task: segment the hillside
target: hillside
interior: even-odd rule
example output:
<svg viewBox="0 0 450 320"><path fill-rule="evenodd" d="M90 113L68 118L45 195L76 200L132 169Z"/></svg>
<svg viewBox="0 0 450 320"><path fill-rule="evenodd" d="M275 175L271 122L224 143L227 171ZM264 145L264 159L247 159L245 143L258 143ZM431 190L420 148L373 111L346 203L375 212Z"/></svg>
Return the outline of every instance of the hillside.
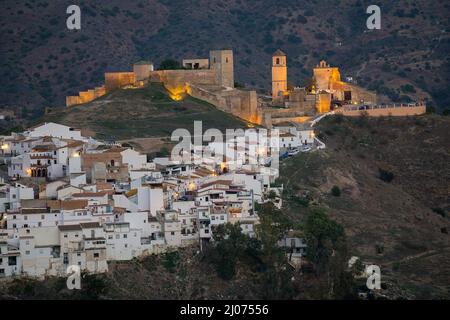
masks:
<svg viewBox="0 0 450 320"><path fill-rule="evenodd" d="M276 48L282 48L288 55L289 81L300 86L311 74L312 67L322 58L341 68L343 76L350 75L362 85L394 101L405 101L427 98L434 107L449 108L449 96L449 2L435 0L432 5L426 0L379 1L382 13L382 29L369 32L366 28L366 8L372 2L359 0L334 0L330 1L302 0L277 1L205 0L186 1L182 0L98 1L77 1L82 11L82 27L80 31L69 31L66 27L66 7L73 2L44 0L28 1L1 1L0 6L0 31L2 42L0 49L0 106L15 110L19 116L34 118L43 113L44 106L63 107L65 96L100 85L105 71L129 70L133 62L143 59L153 60L157 67L164 58L207 57L210 49L234 48L236 80L248 87L270 90L270 66L271 56Z"/></svg>
<svg viewBox="0 0 450 320"><path fill-rule="evenodd" d="M327 150L301 155L283 163L281 180L285 185L285 203L288 215L294 220L302 221L308 208L318 203L327 208L332 217L344 225L352 254L360 257L365 261L381 265L382 281L387 281L388 291L394 296L425 298L449 297L450 276L450 241L448 233L450 229L450 166L450 140L449 132L450 120L444 117L423 116L407 118L388 118L372 119L363 117L358 119L335 117L326 118L318 124L319 136L327 145ZM337 186L341 192L339 196L332 195L332 186Z"/></svg>
<svg viewBox="0 0 450 320"><path fill-rule="evenodd" d="M38 121L55 122L82 129L82 133L99 138L119 140L130 143L139 150L145 152L155 151L170 140L171 135L174 130L180 128L189 130L193 134L194 121L202 121L203 130L210 128L216 128L225 132L225 128L246 128L246 123L231 115L221 111L206 102L188 96L180 101L175 101L170 98L166 90L160 84L151 84L143 89L126 89L115 91L89 103L62 110L56 108Z"/></svg>

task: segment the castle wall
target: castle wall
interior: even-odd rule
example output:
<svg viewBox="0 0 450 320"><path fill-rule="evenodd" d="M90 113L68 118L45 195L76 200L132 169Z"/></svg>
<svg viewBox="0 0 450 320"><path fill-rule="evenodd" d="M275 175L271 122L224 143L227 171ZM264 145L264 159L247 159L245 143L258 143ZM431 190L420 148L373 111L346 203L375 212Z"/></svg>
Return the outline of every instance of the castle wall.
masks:
<svg viewBox="0 0 450 320"><path fill-rule="evenodd" d="M109 73L105 73L105 84L106 92L110 92L114 90L119 89L128 85L134 85L136 81L134 72L111 72Z"/></svg>
<svg viewBox="0 0 450 320"><path fill-rule="evenodd" d="M345 106L337 110L336 109L336 113L340 113L346 116L360 116L366 112L369 116L375 117L380 116L409 116L425 114L426 112L426 104L415 104L411 105L401 104L402 105L382 106L378 106L370 107L364 110L359 110L359 106Z"/></svg>
<svg viewBox="0 0 450 320"><path fill-rule="evenodd" d="M86 103L91 101L95 99L94 90L90 90L86 91L83 91L79 92L79 96L80 96L81 103Z"/></svg>
<svg viewBox="0 0 450 320"><path fill-rule="evenodd" d="M316 109L317 113L326 113L330 111L331 103L331 94L327 92L321 92L316 95Z"/></svg>
<svg viewBox="0 0 450 320"><path fill-rule="evenodd" d="M78 96L67 96L66 99L66 107L87 103L106 94L106 91L104 86L100 86L102 87L96 87L95 89L91 89L86 91L81 91Z"/></svg>
<svg viewBox="0 0 450 320"><path fill-rule="evenodd" d="M94 90L95 94L95 98L101 97L102 96L106 94L106 90L105 86L100 86L102 87L96 87Z"/></svg>
<svg viewBox="0 0 450 320"><path fill-rule="evenodd" d="M358 86L350 84L346 84L347 88L351 91L352 97L352 101L361 102L363 102L369 104L376 104L377 102L377 96L376 94Z"/></svg>
<svg viewBox="0 0 450 320"><path fill-rule="evenodd" d="M81 96L66 96L66 106L68 107L80 104L82 103L80 97Z"/></svg>
<svg viewBox="0 0 450 320"><path fill-rule="evenodd" d="M161 82L165 85L174 87L179 86L183 86L187 83L202 85L218 85L216 77L216 70L205 69L207 70L159 70L150 72L150 76L149 80L153 82Z"/></svg>
<svg viewBox="0 0 450 320"><path fill-rule="evenodd" d="M190 84L188 87L187 93L195 98L203 100L215 106L222 111L232 114L247 121L258 124L262 123L261 113L257 106L257 96L256 91L238 90L239 89L229 90L211 91L200 86Z"/></svg>
<svg viewBox="0 0 450 320"><path fill-rule="evenodd" d="M315 107L316 103L316 99L315 95L308 94L304 88L296 88L289 92L289 101L286 102L286 106L290 109L300 112L306 115L313 115L316 111Z"/></svg>

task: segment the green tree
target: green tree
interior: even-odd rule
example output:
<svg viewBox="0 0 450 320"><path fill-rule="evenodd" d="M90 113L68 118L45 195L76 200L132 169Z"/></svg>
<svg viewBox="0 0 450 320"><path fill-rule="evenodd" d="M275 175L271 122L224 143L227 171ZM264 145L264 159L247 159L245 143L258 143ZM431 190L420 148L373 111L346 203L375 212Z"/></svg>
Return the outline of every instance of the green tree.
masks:
<svg viewBox="0 0 450 320"><path fill-rule="evenodd" d="M160 64L159 70L171 70L182 69L182 67L180 63L176 60L172 59L164 59Z"/></svg>
<svg viewBox="0 0 450 320"><path fill-rule="evenodd" d="M227 223L216 227L213 234L213 238L215 243L215 246L211 253L211 259L216 268L218 275L225 280L229 280L233 278L236 272L236 263L245 251L246 247L246 243L249 239L248 235L243 234L239 224L235 224Z"/></svg>
<svg viewBox="0 0 450 320"><path fill-rule="evenodd" d="M335 185L335 186L332 187L331 192L333 196L338 197L341 195L341 191L339 187Z"/></svg>
<svg viewBox="0 0 450 320"><path fill-rule="evenodd" d="M328 264L329 266L330 259L335 250L339 248L345 239L344 229L340 224L330 219L322 208L314 208L309 213L306 220L304 229L307 245L307 256L310 262L312 262L316 270L319 274L326 271Z"/></svg>
<svg viewBox="0 0 450 320"><path fill-rule="evenodd" d="M326 288L326 292L323 292L324 298L335 299L343 299L356 298L356 288L351 271L346 270L348 255L344 227L328 217L324 209L320 208L315 208L310 211L305 223L304 229L307 245L307 258L313 265L318 276L325 277L327 282Z"/></svg>

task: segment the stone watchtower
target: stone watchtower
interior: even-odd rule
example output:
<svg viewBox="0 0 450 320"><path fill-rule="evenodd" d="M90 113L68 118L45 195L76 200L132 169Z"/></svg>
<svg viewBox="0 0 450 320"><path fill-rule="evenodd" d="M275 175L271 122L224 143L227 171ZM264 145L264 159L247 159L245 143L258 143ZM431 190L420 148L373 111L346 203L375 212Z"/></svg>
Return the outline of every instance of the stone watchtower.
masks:
<svg viewBox="0 0 450 320"><path fill-rule="evenodd" d="M278 49L274 54L272 58L272 102L278 102L282 101L285 93L287 93L287 73L286 54Z"/></svg>
<svg viewBox="0 0 450 320"><path fill-rule="evenodd" d="M216 80L218 84L225 87L229 87L234 88L234 75L233 54L233 50L214 50L210 52L210 69L217 70L216 76Z"/></svg>
<svg viewBox="0 0 450 320"><path fill-rule="evenodd" d="M318 91L323 90L329 90L334 89L334 84L335 84L341 81L340 73L338 67L332 67L323 60L321 60L319 64L313 70L314 77L316 80L316 88Z"/></svg>

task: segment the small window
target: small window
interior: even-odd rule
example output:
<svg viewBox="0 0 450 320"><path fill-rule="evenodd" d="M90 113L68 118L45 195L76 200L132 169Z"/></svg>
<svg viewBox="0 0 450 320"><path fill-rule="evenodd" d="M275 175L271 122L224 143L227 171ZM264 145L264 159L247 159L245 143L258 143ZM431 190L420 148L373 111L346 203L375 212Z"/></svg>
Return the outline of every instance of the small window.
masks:
<svg viewBox="0 0 450 320"><path fill-rule="evenodd" d="M99 258L99 253L95 253L93 254L94 258Z"/></svg>
<svg viewBox="0 0 450 320"><path fill-rule="evenodd" d="M171 233L172 236L176 234L175 233L173 230Z"/></svg>
<svg viewBox="0 0 450 320"><path fill-rule="evenodd" d="M127 234L123 234L123 238L127 238Z"/></svg>

